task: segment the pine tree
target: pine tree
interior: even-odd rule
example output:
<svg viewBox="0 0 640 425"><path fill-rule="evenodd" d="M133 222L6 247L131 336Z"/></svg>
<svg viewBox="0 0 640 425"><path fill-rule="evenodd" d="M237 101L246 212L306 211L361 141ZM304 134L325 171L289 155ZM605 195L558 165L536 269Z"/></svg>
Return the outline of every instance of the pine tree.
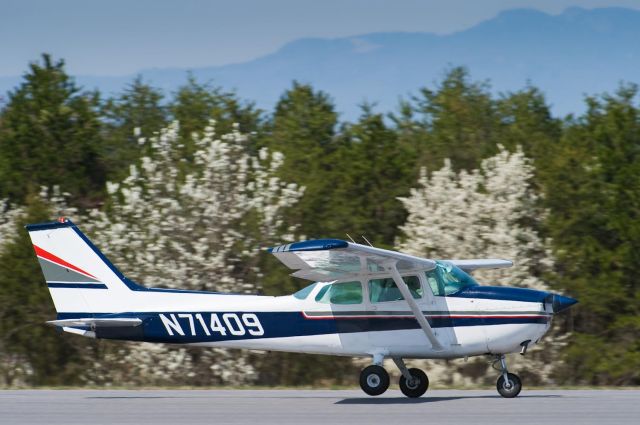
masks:
<svg viewBox="0 0 640 425"><path fill-rule="evenodd" d="M63 61L54 62L49 55L44 54L41 63L32 63L23 83L9 94L9 101L0 116L0 196L8 198L11 202L24 203L29 195L38 195L42 186L52 187L57 184L64 192L73 193L74 200L83 206L91 205L99 198L104 186L106 169L101 159L101 125L98 113L98 96L94 93L82 93L65 71Z"/></svg>
<svg viewBox="0 0 640 425"><path fill-rule="evenodd" d="M433 168L440 167L445 159L449 159L455 170L477 168L482 159L496 153L496 144L500 142L498 131L500 124L495 102L491 97L489 82L475 82L471 80L468 70L461 67L456 67L447 71L442 81L432 89L425 87L409 100L401 103L399 112L391 116L399 129L401 142L413 148L419 164Z"/></svg>
<svg viewBox="0 0 640 425"><path fill-rule="evenodd" d="M152 135L154 131L165 126L168 119L167 107L163 103L163 92L145 83L139 75L117 96L106 101L101 112L105 118L105 142L104 157L111 180L120 180L125 177L130 165L137 163L141 156L150 153L143 150L150 145L138 142L143 135Z"/></svg>
<svg viewBox="0 0 640 425"><path fill-rule="evenodd" d="M582 383L598 384L634 385L640 383L640 318L639 284L637 279L640 256L640 110L638 103L638 86L625 84L616 94L587 98L588 110L585 115L568 121L562 140L551 152L552 163L545 184L547 202L550 210L548 227L554 240L554 251L558 261L555 286L578 298L580 302L573 311L575 336L566 353L565 378Z"/></svg>

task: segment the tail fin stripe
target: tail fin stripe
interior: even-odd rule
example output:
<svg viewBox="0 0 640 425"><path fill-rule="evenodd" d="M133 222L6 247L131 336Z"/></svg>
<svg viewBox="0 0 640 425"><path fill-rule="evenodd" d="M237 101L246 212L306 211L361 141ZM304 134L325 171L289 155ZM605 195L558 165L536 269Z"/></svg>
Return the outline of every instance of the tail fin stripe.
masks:
<svg viewBox="0 0 640 425"><path fill-rule="evenodd" d="M98 279L96 277L89 273L75 266L37 246L33 245L37 256L41 258L51 262L59 266L65 267L74 271L85 275L94 279Z"/></svg>

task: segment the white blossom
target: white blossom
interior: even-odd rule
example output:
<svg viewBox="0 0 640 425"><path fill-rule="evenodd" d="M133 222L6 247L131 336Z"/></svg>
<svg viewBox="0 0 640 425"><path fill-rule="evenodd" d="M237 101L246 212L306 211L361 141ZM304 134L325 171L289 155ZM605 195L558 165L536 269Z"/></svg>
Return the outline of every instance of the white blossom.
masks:
<svg viewBox="0 0 640 425"><path fill-rule="evenodd" d="M482 161L480 170L454 172L449 161L429 177L425 169L421 170L417 188L412 189L409 197L400 199L409 213L407 221L401 228L404 237L399 241L399 250L428 258L453 259L486 258L502 258L514 261L514 268L480 271L475 276L485 284L519 286L544 290L547 285L535 275L551 266L551 259L546 242L540 238L535 229L546 213L538 207L538 196L531 185L534 169L520 148L512 153L500 146L500 153Z"/></svg>
<svg viewBox="0 0 640 425"><path fill-rule="evenodd" d="M428 258L448 259L501 258L514 261L514 268L478 271L473 275L481 284L519 286L546 291L547 285L539 276L550 269L552 262L548 241L542 239L535 230L545 216L545 211L539 208L538 195L530 183L535 170L520 148L511 153L499 145L499 154L482 161L478 170L454 172L449 161L440 169L428 175L426 169L421 170L417 188L411 189L410 196L400 199L408 212L407 222L400 228L403 235L397 242L401 251ZM483 359L476 359L467 364L462 361L443 362L427 361L421 363L437 381L457 385L470 385L493 379L495 375ZM566 335L554 335L552 342L546 341L530 350L518 366L525 368L542 382L552 380L552 364L549 360L557 356L566 339Z"/></svg>
<svg viewBox="0 0 640 425"><path fill-rule="evenodd" d="M237 126L228 134L216 135L213 122L200 134L192 134L196 150L190 167L183 167L180 157L179 124L175 122L148 139L153 155L142 158L139 165L131 167L129 175L121 182L108 184L109 210L92 210L86 220L95 241L129 277L147 286L247 293L254 293L259 289L257 261L260 247L283 239L294 232L295 228L283 227L283 212L301 197L304 188L281 181L276 175L282 157L263 148L257 158L249 155L245 146L249 137L239 131ZM255 372L246 360L248 353L228 355L226 350L210 350L199 353L199 365L192 361L190 351L157 346L150 350L147 343L132 349L133 344L108 355L105 362L111 363L121 356L124 349L128 373L123 379L131 383L147 383L148 378L157 383L166 378L167 382L175 382L172 365L180 370L179 376L186 376L205 366L219 383L241 383L255 378ZM87 381L94 381L98 369L106 370L104 365L96 365L96 372L87 372Z"/></svg>
<svg viewBox="0 0 640 425"><path fill-rule="evenodd" d="M16 236L16 228L18 220L24 211L24 208L11 206L7 199L0 199L0 254L2 253L5 246L12 241L13 241Z"/></svg>

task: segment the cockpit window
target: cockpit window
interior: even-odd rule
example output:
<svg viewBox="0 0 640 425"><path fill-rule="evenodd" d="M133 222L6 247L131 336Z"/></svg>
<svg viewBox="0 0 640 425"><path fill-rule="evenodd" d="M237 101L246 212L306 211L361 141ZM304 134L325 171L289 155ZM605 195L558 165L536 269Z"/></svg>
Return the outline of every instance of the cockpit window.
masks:
<svg viewBox="0 0 640 425"><path fill-rule="evenodd" d="M370 300L374 303L392 301L399 301L404 299L400 291L392 278L382 278L380 279L373 279L368 282L369 288ZM414 299L418 299L422 297L422 289L418 276L406 276L402 278L407 285Z"/></svg>
<svg viewBox="0 0 640 425"><path fill-rule="evenodd" d="M436 261L436 268L425 273L428 282L434 294L438 296L445 296L454 294L465 288L478 285L476 281L469 275L461 269L451 263L444 261Z"/></svg>
<svg viewBox="0 0 640 425"><path fill-rule="evenodd" d="M322 288L316 296L315 300L320 303L343 304L358 304L362 303L363 296L362 293L362 285L358 280L353 282L349 282L333 283Z"/></svg>
<svg viewBox="0 0 640 425"><path fill-rule="evenodd" d="M317 281L316 283L312 283L312 284L305 287L293 294L294 297L298 299L303 300L307 298L309 294L310 294L317 284Z"/></svg>

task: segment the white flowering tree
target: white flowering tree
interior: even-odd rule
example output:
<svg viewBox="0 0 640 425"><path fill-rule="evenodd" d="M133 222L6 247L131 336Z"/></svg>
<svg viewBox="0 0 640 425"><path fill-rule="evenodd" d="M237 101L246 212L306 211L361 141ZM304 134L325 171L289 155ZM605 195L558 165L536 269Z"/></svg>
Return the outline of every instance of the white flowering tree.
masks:
<svg viewBox="0 0 640 425"><path fill-rule="evenodd" d="M151 155L142 159L139 166L132 166L128 177L121 182L108 184L109 202L107 209L92 211L86 225L96 242L128 276L146 286L237 292L256 292L259 288L260 271L258 257L260 247L280 240L290 240L295 229L285 226L282 219L285 209L295 204L303 192L303 188L282 181L275 175L283 160L281 154L263 149L255 156L249 155L247 147L248 136L235 130L228 134L216 135L213 121L201 134L192 134L196 150L190 163L182 159L178 123L175 122L148 139L140 138L140 143L149 143ZM244 353L230 353L226 350L198 350L172 349L162 346L132 344L115 346L104 353L104 361L88 372L86 380L90 382L106 382L159 384L180 382L182 377L195 378L181 382L238 384L251 381L255 374Z"/></svg>
<svg viewBox="0 0 640 425"><path fill-rule="evenodd" d="M480 271L473 274L482 284L518 286L542 290L548 289L540 276L551 266L552 260L546 243L536 231L545 213L539 206L539 197L530 183L535 169L520 148L511 153L500 145L498 154L482 161L480 170L454 172L449 161L439 170L434 171L430 176L422 168L417 187L411 190L409 197L400 199L408 212L407 222L400 228L403 236L397 242L401 251L429 258L447 259L484 258L503 258L514 261L514 268ZM480 379L493 376L484 365L477 361L470 364L461 364L456 368L436 362L429 362L427 367L432 373L457 384L473 383ZM546 360L562 345L555 336L555 345L547 344L529 351L524 369L535 374L541 381L551 377L551 364Z"/></svg>
<svg viewBox="0 0 640 425"><path fill-rule="evenodd" d="M12 208L9 202L5 199L0 199L0 254L2 253L3 247L15 237L17 221L23 213L23 208L17 207Z"/></svg>

